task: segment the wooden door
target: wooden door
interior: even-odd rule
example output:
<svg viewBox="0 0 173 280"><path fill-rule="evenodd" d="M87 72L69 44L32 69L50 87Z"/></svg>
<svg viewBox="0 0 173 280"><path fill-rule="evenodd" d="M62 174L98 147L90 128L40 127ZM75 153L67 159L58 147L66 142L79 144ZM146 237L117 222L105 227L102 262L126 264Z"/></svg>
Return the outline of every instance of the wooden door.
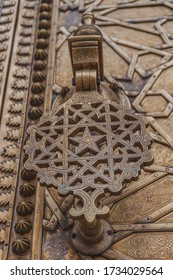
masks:
<svg viewBox="0 0 173 280"><path fill-rule="evenodd" d="M107 196L102 200L102 204L110 207L110 214L108 219L114 230L113 245L101 254L93 259L173 259L173 177L173 124L173 81L172 77L173 69L173 38L172 23L173 1L133 0L96 0L75 1L55 0L32 0L16 1L2 0L0 11L0 84L1 119L0 138L1 151L0 178L0 259L85 259L92 258L78 253L70 243L70 234L73 222L69 217L68 211L73 203L73 196L71 195L64 199L59 196L55 188L46 188L40 185L35 172L26 170L24 164L26 157L23 148L28 137L26 130L29 125L37 122L44 112L51 110L53 102L57 96L67 94L71 86L72 71L67 39L80 24L83 13L87 11L94 13L98 25L103 35L104 43L103 55L105 80L116 94L120 92L122 98L127 106L131 107L136 114L141 114L148 124L147 130L152 139L151 150L154 159L152 164L142 168L138 178L127 183L121 194Z"/></svg>

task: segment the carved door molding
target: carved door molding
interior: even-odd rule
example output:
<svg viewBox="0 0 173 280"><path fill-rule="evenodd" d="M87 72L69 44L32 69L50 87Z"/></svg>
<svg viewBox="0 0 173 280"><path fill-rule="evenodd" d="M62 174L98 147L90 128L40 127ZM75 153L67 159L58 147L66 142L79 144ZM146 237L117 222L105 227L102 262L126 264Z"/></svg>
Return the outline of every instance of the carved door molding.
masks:
<svg viewBox="0 0 173 280"><path fill-rule="evenodd" d="M173 128L172 124L173 116L173 84L172 80L173 62L172 1L154 1L148 0L132 1L106 0L90 1L27 0L21 1L9 1L3 0L0 9L0 84L0 107L2 112L0 134L1 155L0 172L0 259L162 259L173 259L173 251L172 247L173 239L173 214L172 210L173 202ZM153 139L150 150L154 159L153 163L142 168L138 179L129 181L120 194L116 195L107 194L101 201L102 206L109 206L110 212L108 220L113 228L113 244L103 253L96 257L89 257L77 252L73 247L70 241L70 234L73 222L69 216L69 211L73 203L73 196L69 195L65 198L60 197L54 187L46 188L40 185L36 172L27 170L24 165L27 159L24 148L28 139L27 128L38 123L43 113L53 110L53 103L55 99L60 105L70 92L72 73L68 44L68 39L80 24L82 16L85 11L92 12L95 16L97 25L101 30L104 41L104 79L114 93L113 99L120 98L122 103L128 108L133 110L136 116L141 115L147 124L147 131Z"/></svg>

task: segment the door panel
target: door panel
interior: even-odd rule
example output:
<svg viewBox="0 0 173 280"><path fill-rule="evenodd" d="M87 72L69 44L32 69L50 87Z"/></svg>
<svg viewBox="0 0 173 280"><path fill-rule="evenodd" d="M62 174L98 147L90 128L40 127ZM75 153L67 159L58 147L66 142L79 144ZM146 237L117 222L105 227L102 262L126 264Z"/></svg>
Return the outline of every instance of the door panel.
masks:
<svg viewBox="0 0 173 280"><path fill-rule="evenodd" d="M173 239L173 176L173 124L173 96L173 63L172 56L173 52L172 15L173 5L172 1L153 1L149 0L133 1L65 1L51 0L47 7L43 6L44 1L31 1L33 9L26 0L19 4L19 18L23 18L23 12L29 9L33 12L32 27L26 27L26 23L19 27L19 21L16 30L10 33L15 35L16 41L12 47L11 56L7 57L10 71L2 80L5 86L6 90L3 94L2 106L3 110L1 132L2 159L0 168L2 173L0 180L0 224L2 228L0 236L0 250L2 259L85 259L92 258L81 254L72 247L70 240L70 234L73 224L68 212L74 202L72 194L65 198L60 197L54 187L48 188L41 186L35 174L28 174L24 167L25 157L23 148L27 138L26 128L32 123L36 123L43 112L51 110L54 100L58 96L67 94L71 87L72 71L67 39L80 24L83 12L89 11L93 12L104 39L104 78L114 92L120 96L125 104L133 109L136 114L141 114L148 124L147 130L152 139L151 150L154 159L152 164L141 169L138 179L129 181L120 194L115 196L107 193L101 204L110 207L110 214L108 219L114 230L113 245L99 256L93 259L173 259L172 243ZM47 46L44 51L46 66L44 70L45 80L41 84L44 88L39 94L42 103L35 102L33 106L33 88L36 88L35 97L39 91L34 82L36 65L42 68L42 64L38 64L37 55L40 30L38 18L47 17ZM13 62L19 57L25 58L26 54L21 56L17 51L23 39L27 40L29 36L33 39L29 47L27 73L23 79L19 74L17 78L18 83L24 79L27 84L25 89L19 83L15 88L10 81L16 80L16 68L21 71L27 67L23 64ZM33 228L22 234L15 228L22 215ZM6 116L13 117L10 124L6 122ZM18 243L22 247L23 253L16 250ZM25 204L25 211L20 211L21 203ZM16 106L16 111L10 111L9 106ZM31 35L26 35L27 28L32 30ZM14 99L6 94L12 90ZM15 127L14 118L20 119ZM30 19L24 16L28 26ZM24 107L23 111L18 109L19 105ZM22 186L27 185L27 191ZM23 135L18 138L17 133ZM19 239L19 235L26 239ZM22 29L25 34L20 34Z"/></svg>

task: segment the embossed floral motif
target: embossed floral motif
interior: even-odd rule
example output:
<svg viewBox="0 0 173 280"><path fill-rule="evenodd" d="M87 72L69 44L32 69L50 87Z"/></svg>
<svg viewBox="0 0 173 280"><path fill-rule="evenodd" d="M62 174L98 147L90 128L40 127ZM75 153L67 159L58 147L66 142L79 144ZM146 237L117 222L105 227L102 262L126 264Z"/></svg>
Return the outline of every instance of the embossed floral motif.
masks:
<svg viewBox="0 0 173 280"><path fill-rule="evenodd" d="M74 54L74 60L77 64L78 61L78 63L82 61L88 62L92 62L98 59L98 54L96 49L80 49L78 50L79 49L75 50L73 56Z"/></svg>
<svg viewBox="0 0 173 280"><path fill-rule="evenodd" d="M68 232L65 232L60 229L59 229L54 233L53 233L51 237L45 242L43 250L43 257L44 259L53 260L62 260L67 253L68 251L68 246L69 236Z"/></svg>
<svg viewBox="0 0 173 280"><path fill-rule="evenodd" d="M171 178L172 177L167 177L158 181L156 189L155 184L152 184L146 188L139 191L127 197L123 200L120 201L115 204L111 211L110 217L110 221L114 223L123 223L134 222L142 217L144 217L153 211L157 210L160 207L166 203L167 203L173 199L173 182Z"/></svg>
<svg viewBox="0 0 173 280"><path fill-rule="evenodd" d="M162 165L162 166L171 164L172 163L173 165L173 154L171 148L165 146L164 149L162 145L157 144L153 144L152 147L152 153L154 158L155 164Z"/></svg>
<svg viewBox="0 0 173 280"><path fill-rule="evenodd" d="M173 259L173 235L170 233L162 233L158 234L154 233L149 233L151 234L143 234L133 235L126 240L122 241L120 250L129 257L137 259ZM119 245L118 244L113 247L115 248L119 247Z"/></svg>

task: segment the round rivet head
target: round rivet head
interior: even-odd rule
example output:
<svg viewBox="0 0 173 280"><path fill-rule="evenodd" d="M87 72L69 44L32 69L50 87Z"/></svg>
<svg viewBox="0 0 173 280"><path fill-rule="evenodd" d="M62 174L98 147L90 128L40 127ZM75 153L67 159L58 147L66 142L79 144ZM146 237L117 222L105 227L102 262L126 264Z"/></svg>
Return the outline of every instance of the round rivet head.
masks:
<svg viewBox="0 0 173 280"><path fill-rule="evenodd" d="M33 120L37 119L41 117L43 113L42 110L36 107L33 107L29 109L28 116L31 120Z"/></svg>
<svg viewBox="0 0 173 280"><path fill-rule="evenodd" d="M31 95L30 101L30 105L33 106L39 106L43 104L44 100L44 98L42 96L38 95L33 95L32 97Z"/></svg>
<svg viewBox="0 0 173 280"><path fill-rule="evenodd" d="M42 49L44 49L48 47L48 41L45 39L38 39L37 43L36 44L37 48Z"/></svg>
<svg viewBox="0 0 173 280"><path fill-rule="evenodd" d="M40 21L39 24L39 29L49 29L50 25L50 22L47 20L44 19Z"/></svg>
<svg viewBox="0 0 173 280"><path fill-rule="evenodd" d="M34 56L36 60L45 60L47 58L47 54L44 50L40 49L37 49L35 53L35 56Z"/></svg>
<svg viewBox="0 0 173 280"><path fill-rule="evenodd" d="M51 14L50 13L45 11L46 12L42 12L40 15L40 18L38 19L43 20L50 20L51 18Z"/></svg>
<svg viewBox="0 0 173 280"><path fill-rule="evenodd" d="M31 197L35 192L35 188L32 184L26 183L20 186L20 195L22 195L24 197Z"/></svg>
<svg viewBox="0 0 173 280"><path fill-rule="evenodd" d="M32 228L32 225L30 220L25 218L21 219L20 219L16 222L15 227L15 229L16 233L21 234L21 235L29 233Z"/></svg>
<svg viewBox="0 0 173 280"><path fill-rule="evenodd" d="M26 181L30 181L35 179L37 174L36 171L32 170L27 170L24 168L21 173L22 179Z"/></svg>
<svg viewBox="0 0 173 280"><path fill-rule="evenodd" d="M26 216L32 214L33 210L33 206L31 202L27 201L21 201L23 202L19 202L17 206L17 213L22 216Z"/></svg>
<svg viewBox="0 0 173 280"><path fill-rule="evenodd" d="M44 11L49 12L51 10L51 6L47 3L45 3L41 4L40 12L41 11L42 12L46 12Z"/></svg>
<svg viewBox="0 0 173 280"><path fill-rule="evenodd" d="M38 35L37 35L39 39L42 38L47 39L49 36L49 32L45 29L41 29L38 31Z"/></svg>
<svg viewBox="0 0 173 280"><path fill-rule="evenodd" d="M39 60L35 62L34 65L34 70L37 71L42 71L46 69L46 63L43 61Z"/></svg>
<svg viewBox="0 0 173 280"><path fill-rule="evenodd" d="M44 92L45 88L45 85L43 83L37 82L38 83L34 83L31 88L31 92L35 94L39 94Z"/></svg>
<svg viewBox="0 0 173 280"><path fill-rule="evenodd" d="M17 255L23 255L27 253L29 251L30 247L30 242L28 238L22 237L18 237L12 244L12 251Z"/></svg>
<svg viewBox="0 0 173 280"><path fill-rule="evenodd" d="M42 71L36 71L35 73L34 71L32 78L33 82L43 82L45 80L46 76L46 74Z"/></svg>

